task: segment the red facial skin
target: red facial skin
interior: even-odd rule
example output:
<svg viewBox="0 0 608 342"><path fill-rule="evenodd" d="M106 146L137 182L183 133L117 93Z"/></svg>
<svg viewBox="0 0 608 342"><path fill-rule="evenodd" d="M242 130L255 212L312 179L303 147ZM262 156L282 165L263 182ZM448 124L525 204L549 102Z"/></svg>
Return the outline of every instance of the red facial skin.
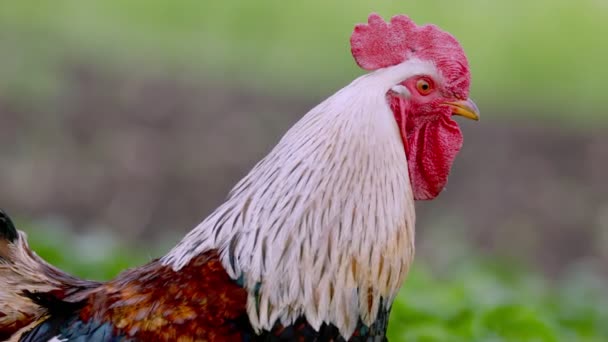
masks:
<svg viewBox="0 0 608 342"><path fill-rule="evenodd" d="M467 100L470 82L470 74L467 59L461 46L453 36L433 25L418 26L408 17L404 15L395 16L387 23L378 14L370 14L367 24L360 24L356 26L351 37L351 51L358 65L366 70L375 70L399 64L412 58L431 62L442 76L441 82L424 75L413 77L402 82L412 95L407 99L389 91L387 99L399 126L407 157L409 174L415 200L427 200L435 198L445 187L450 169L455 157L462 145L462 135L458 126L452 118L452 109L443 103L450 101ZM418 90L417 83L421 78L426 80L433 86L428 90Z"/></svg>
<svg viewBox="0 0 608 342"><path fill-rule="evenodd" d="M463 140L461 132L457 124L452 118L452 109L443 103L458 100L446 89L441 87L428 76L415 76L401 83L411 94L408 100L397 94L390 92L387 96L399 128L407 156L409 175L415 200L429 200L434 198L442 191L446 184L451 166L462 145ZM422 84L428 84L428 89L422 88Z"/></svg>

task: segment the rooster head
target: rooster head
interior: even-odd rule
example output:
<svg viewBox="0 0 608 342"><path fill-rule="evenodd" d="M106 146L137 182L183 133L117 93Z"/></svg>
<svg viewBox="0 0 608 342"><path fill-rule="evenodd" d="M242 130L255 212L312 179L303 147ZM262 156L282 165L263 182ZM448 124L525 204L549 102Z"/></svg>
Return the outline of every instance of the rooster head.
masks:
<svg viewBox="0 0 608 342"><path fill-rule="evenodd" d="M418 26L408 17L404 15L394 16L388 24L378 14L370 14L367 24L360 24L356 26L351 37L351 51L358 65L365 70L375 70L389 67L404 63L421 66L418 73L400 81L386 94L388 104L393 112L400 132L408 162L408 167L414 198L418 200L434 199L445 187L451 166L462 145L462 135L458 125L452 118L453 114L475 120L479 120L479 112L474 102L468 98L470 81L470 73L467 59L461 46L453 36L433 25Z"/></svg>

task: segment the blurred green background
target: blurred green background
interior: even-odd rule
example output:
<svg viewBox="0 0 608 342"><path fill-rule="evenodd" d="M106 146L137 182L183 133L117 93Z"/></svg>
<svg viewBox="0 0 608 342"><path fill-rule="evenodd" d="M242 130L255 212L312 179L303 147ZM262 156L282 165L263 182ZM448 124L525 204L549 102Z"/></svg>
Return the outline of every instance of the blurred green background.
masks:
<svg viewBox="0 0 608 342"><path fill-rule="evenodd" d="M0 206L16 217L41 256L78 275L105 280L121 270L161 255L220 203L231 186L250 169L306 110L363 73L351 59L348 40L354 24L365 21L371 11L387 17L405 12L418 23L434 23L458 37L468 55L473 75L471 94L483 112L480 123L461 122L466 144L455 163L448 187L437 200L418 204L417 263L394 309L391 336L398 341L608 341L608 187L608 111L604 100L608 75L608 2L603 0L550 0L495 2L478 0L444 1L252 1L69 1L0 1Z"/></svg>

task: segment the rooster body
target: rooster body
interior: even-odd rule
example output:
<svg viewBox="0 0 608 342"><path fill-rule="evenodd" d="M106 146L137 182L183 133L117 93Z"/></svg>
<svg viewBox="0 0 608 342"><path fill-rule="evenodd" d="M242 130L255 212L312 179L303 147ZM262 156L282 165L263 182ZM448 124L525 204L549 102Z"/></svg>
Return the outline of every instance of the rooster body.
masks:
<svg viewBox="0 0 608 342"><path fill-rule="evenodd" d="M238 281L231 279L224 269L216 251L209 251L194 258L178 272L156 260L141 267L126 271L107 283L79 280L49 265L30 251L23 233L19 232L13 240L6 240L11 244L9 249L0 249L2 261L0 274L11 278L0 278L1 294L11 294L10 298L0 297L4 305L0 310L0 338L12 341L120 341L125 340L158 341L182 341L205 340L213 341L292 340L318 341L343 340L336 326L325 324L315 329L302 317L288 326L277 324L271 330L259 332L252 327L246 311L247 292ZM385 311L384 316L369 328L360 321L351 340L363 341L373 336L383 338L389 313ZM0 230L15 230L7 216L0 214L9 225L2 226Z"/></svg>
<svg viewBox="0 0 608 342"><path fill-rule="evenodd" d="M44 262L28 249L24 234L17 231L5 215L4 238L0 243L0 334L15 341L104 341L127 340L156 341L247 341L256 340L351 341L384 340L391 306L405 278L414 255L414 199L432 199L443 189L452 162L462 143L460 131L451 116L456 114L476 118L477 109L468 98L469 74L466 58L455 38L433 26L418 27L405 16L394 17L389 25L376 15L371 15L367 25L357 25L350 41L357 64L373 72L359 78L308 112L229 194L227 200L164 257L123 273L108 283L82 281L60 271Z"/></svg>

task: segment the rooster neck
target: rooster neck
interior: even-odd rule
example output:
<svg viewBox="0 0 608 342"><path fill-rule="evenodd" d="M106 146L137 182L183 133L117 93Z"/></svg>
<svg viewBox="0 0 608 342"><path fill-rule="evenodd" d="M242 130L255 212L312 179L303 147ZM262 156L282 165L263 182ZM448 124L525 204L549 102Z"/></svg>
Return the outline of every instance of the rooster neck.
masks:
<svg viewBox="0 0 608 342"><path fill-rule="evenodd" d="M361 77L314 108L289 130L274 149L231 191L226 202L183 239L162 261L178 270L196 256L213 249L219 250L222 263L230 277L239 280L248 291L248 314L253 327L259 331L271 329L277 321L286 326L303 316L315 329L326 323L335 325L343 336L351 336L359 321L371 327L380 312L387 312L405 277L414 254L414 205L403 144L395 120L386 100L386 93L395 84L409 76L428 71L432 66L415 61L380 70Z"/></svg>

